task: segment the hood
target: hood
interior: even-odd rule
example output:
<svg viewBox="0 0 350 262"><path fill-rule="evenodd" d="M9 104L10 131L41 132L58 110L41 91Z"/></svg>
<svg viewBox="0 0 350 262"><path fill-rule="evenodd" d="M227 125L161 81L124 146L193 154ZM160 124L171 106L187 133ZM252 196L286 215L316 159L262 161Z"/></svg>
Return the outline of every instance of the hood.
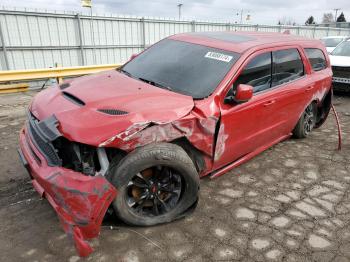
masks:
<svg viewBox="0 0 350 262"><path fill-rule="evenodd" d="M142 124L151 122L159 124L172 122L185 116L190 113L194 105L192 97L179 94L153 86L131 78L114 70L96 74L78 78L70 82L62 91L60 87L49 88L39 93L34 99L31 106L32 113L40 120L50 117L51 115L55 115L59 122L59 130L70 140L96 146L113 136L124 131L134 124ZM114 111L114 115L110 113Z"/></svg>
<svg viewBox="0 0 350 262"><path fill-rule="evenodd" d="M350 67L350 57L348 56L337 56L329 55L331 64L333 66L339 66Z"/></svg>
<svg viewBox="0 0 350 262"><path fill-rule="evenodd" d="M336 47L326 47L327 52L330 54L335 48Z"/></svg>

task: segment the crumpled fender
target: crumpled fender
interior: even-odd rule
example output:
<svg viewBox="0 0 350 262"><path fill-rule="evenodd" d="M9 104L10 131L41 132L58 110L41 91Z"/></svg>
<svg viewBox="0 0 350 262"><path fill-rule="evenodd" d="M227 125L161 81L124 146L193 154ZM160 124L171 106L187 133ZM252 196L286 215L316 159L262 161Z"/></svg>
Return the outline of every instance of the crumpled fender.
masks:
<svg viewBox="0 0 350 262"><path fill-rule="evenodd" d="M89 244L85 240L97 237L100 232L101 224L108 207L116 196L116 190L103 176L89 177L91 179L82 181L77 174L57 172L48 178L48 182L41 181L41 184L46 188L43 196L46 197L57 213L64 230L73 240L79 255L84 257L89 255L93 250ZM33 184L38 183L34 179ZM40 184L34 186L37 188Z"/></svg>
<svg viewBox="0 0 350 262"><path fill-rule="evenodd" d="M214 141L215 131L218 120L216 117L200 118L190 114L185 117L168 123L156 122L151 121L136 123L132 125L126 130L110 138L99 145L101 147L116 147L129 152L139 147L156 142L169 142L182 137L186 137L191 143L196 148L210 156L213 154L215 145Z"/></svg>
<svg viewBox="0 0 350 262"><path fill-rule="evenodd" d="M113 136L102 142L97 146L102 147L107 147L118 148L127 152L130 152L139 147L141 147L151 143L162 142L171 142L180 138L186 138L192 146L203 153L202 157L205 163L204 170L200 171L200 176L205 176L212 166L214 158L218 128L220 120L220 111L218 105L218 98L215 96L214 101L210 101L209 104L205 101L196 104L192 111L180 118L166 122L156 121L141 121L135 122L122 132L118 132Z"/></svg>
<svg viewBox="0 0 350 262"><path fill-rule="evenodd" d="M87 176L69 169L57 166L52 167L47 165L45 159L34 146L31 141L26 139L25 132L23 128L20 134L20 148L19 152L21 160L29 172L32 180L32 184L41 197L46 198L55 210L59 217L61 223L65 232L71 237L80 256L88 256L93 250L86 240L99 236L102 221L107 210L113 200L117 196L117 191L113 185L109 183L105 177L101 176ZM40 159L40 164L34 156L34 155Z"/></svg>

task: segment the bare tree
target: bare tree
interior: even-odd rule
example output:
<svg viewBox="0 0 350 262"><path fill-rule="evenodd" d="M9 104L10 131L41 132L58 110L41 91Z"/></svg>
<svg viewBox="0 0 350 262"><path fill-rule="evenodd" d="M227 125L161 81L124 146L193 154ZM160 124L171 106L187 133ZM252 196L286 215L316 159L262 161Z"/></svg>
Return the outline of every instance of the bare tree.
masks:
<svg viewBox="0 0 350 262"><path fill-rule="evenodd" d="M334 18L332 13L324 13L323 16L322 23L330 23L334 21Z"/></svg>
<svg viewBox="0 0 350 262"><path fill-rule="evenodd" d="M283 17L278 20L278 25L296 25L296 23L294 19L290 17Z"/></svg>

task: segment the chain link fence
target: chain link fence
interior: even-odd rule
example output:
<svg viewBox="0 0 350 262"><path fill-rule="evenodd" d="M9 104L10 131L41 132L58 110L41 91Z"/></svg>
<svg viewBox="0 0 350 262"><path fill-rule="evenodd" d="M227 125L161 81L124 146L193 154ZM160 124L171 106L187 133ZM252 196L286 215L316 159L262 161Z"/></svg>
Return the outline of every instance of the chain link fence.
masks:
<svg viewBox="0 0 350 262"><path fill-rule="evenodd" d="M108 16L76 14L69 12L62 13L32 10L13 10L2 8L0 12L0 70L29 69L54 67L56 63L62 66L75 66L101 64L123 63L133 54L141 51L146 47L165 37L174 34L186 32L211 31L247 31L280 32L288 30L293 34L318 39L325 36L336 35L350 35L350 29L313 26L277 26L225 23L221 22L193 21L148 18L140 17Z"/></svg>

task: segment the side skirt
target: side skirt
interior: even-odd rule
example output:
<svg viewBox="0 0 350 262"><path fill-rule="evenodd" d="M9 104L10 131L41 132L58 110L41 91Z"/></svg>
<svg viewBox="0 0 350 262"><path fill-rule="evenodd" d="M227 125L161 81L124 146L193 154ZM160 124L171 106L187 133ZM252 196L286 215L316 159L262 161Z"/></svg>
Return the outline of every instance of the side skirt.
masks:
<svg viewBox="0 0 350 262"><path fill-rule="evenodd" d="M222 168L215 171L210 175L210 179L213 179L218 177L224 174L234 168L248 161L257 155L266 150L274 145L279 143L280 142L289 138L293 134L288 134L290 135L286 135L279 138L270 143L258 148L235 161Z"/></svg>

